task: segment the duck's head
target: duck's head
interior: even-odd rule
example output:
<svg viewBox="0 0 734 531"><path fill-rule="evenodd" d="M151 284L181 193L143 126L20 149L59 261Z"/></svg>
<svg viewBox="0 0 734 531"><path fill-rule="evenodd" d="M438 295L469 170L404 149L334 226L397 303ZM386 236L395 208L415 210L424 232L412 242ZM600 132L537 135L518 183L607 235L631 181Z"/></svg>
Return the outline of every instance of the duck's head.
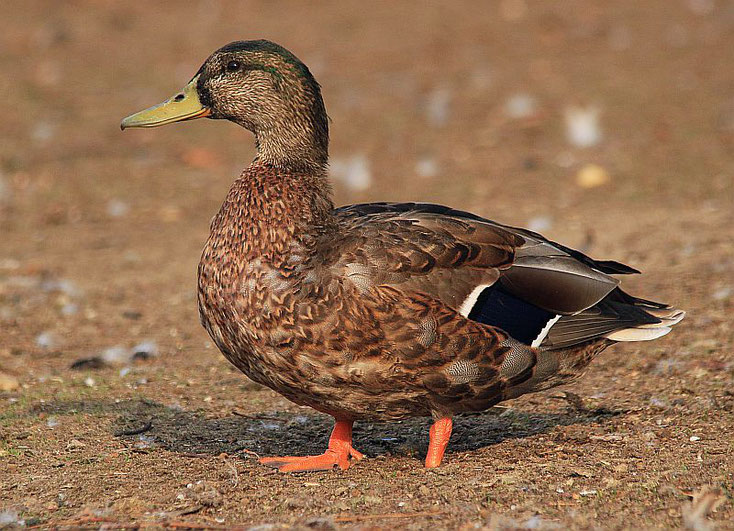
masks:
<svg viewBox="0 0 734 531"><path fill-rule="evenodd" d="M233 42L217 50L207 59L193 78L181 91L164 102L129 116L121 121L121 129L133 127L155 127L181 121L204 117L230 120L255 133L259 162L279 167L296 168L307 167L324 168L328 157L328 122L320 88L307 67L296 57L283 47L265 40Z"/></svg>

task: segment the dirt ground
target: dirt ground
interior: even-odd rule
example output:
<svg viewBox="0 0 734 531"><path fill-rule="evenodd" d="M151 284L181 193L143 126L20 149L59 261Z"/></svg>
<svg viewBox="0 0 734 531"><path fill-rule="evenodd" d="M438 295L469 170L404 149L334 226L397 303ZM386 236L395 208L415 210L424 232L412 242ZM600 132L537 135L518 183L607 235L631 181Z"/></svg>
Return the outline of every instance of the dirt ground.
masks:
<svg viewBox="0 0 734 531"><path fill-rule="evenodd" d="M734 295L734 3L722 0L428 3L143 2L139 1L6 2L0 18L0 137L0 526L249 528L470 529L708 528L734 529L734 330L731 317ZM336 204L381 200L421 200L447 204L514 225L528 226L597 257L621 260L645 272L623 282L636 295L673 303L689 312L686 319L662 340L611 347L574 386L514 400L483 414L459 417L444 466L427 472L421 464L427 445L427 419L387 424L356 424L355 446L370 457L349 470L286 476L257 464L255 456L322 452L331 421L247 380L218 353L199 324L195 300L195 270L210 221L232 181L253 156L252 136L232 124L205 120L153 130L119 131L120 118L169 97L187 81L210 52L231 40L269 38L300 55L321 82L330 116Z"/></svg>

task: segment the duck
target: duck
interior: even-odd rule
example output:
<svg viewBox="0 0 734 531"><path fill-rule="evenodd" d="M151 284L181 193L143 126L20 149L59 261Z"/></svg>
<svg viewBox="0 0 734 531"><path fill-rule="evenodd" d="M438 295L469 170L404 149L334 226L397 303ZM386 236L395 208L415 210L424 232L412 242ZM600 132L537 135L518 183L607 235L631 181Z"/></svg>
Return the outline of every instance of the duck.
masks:
<svg viewBox="0 0 734 531"><path fill-rule="evenodd" d="M259 460L283 472L346 469L365 456L351 445L354 421L394 421L414 417L431 417L425 468L440 466L452 432L452 418L458 414L484 411L500 402L568 383L578 378L601 352L614 343L655 340L666 334L686 315L682 310L628 294L620 288L619 276L640 272L613 260L597 260L527 229L508 226L471 213L441 205L416 202L380 202L334 207L328 176L329 124L321 89L308 67L286 48L266 40L233 41L212 53L182 90L162 103L123 118L121 128L148 128L201 118L229 120L253 133L257 152L252 162L233 183L211 225L198 268L198 306L201 323L225 358L252 380L270 388L292 401L333 417L334 427L323 455L266 457Z"/></svg>

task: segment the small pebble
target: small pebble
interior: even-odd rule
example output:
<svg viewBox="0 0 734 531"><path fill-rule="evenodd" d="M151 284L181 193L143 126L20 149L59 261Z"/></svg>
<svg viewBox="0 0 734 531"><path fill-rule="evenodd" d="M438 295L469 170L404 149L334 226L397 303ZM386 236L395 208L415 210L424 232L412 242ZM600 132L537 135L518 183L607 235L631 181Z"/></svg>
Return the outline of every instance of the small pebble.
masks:
<svg viewBox="0 0 734 531"><path fill-rule="evenodd" d="M107 215L113 218L117 218L125 216L129 212L129 208L128 204L118 199L111 199L107 204Z"/></svg>
<svg viewBox="0 0 734 531"><path fill-rule="evenodd" d="M79 308L78 304L72 303L66 303L68 304L64 304L61 308L61 314L65 316L70 316L78 314Z"/></svg>
<svg viewBox="0 0 734 531"><path fill-rule="evenodd" d="M726 300L730 298L732 294L732 288L728 286L715 290L712 296L714 300L718 301L722 301Z"/></svg>
<svg viewBox="0 0 734 531"><path fill-rule="evenodd" d="M574 146L583 148L593 146L599 143L603 137L599 123L599 116L600 112L597 107L581 107L571 106L566 108L564 115L566 128L566 135L569 142Z"/></svg>
<svg viewBox="0 0 734 531"><path fill-rule="evenodd" d="M138 440L134 446L141 449L150 448L155 446L155 438L152 436L144 434L138 435ZM191 488L190 484L186 487Z"/></svg>
<svg viewBox="0 0 734 531"><path fill-rule="evenodd" d="M445 125L448 120L450 112L451 92L446 88L437 88L428 97L426 105L426 118L429 124L435 127L439 127Z"/></svg>
<svg viewBox="0 0 734 531"><path fill-rule="evenodd" d="M71 297L79 297L82 295L82 291L69 279L46 279L41 284L41 289L46 292L60 292Z"/></svg>
<svg viewBox="0 0 734 531"><path fill-rule="evenodd" d="M56 417L49 417L46 422L47 427L52 428L54 428L59 425L59 422Z"/></svg>
<svg viewBox="0 0 734 531"><path fill-rule="evenodd" d="M36 338L36 344L40 347L48 350L56 348L59 344L59 339L56 333L50 331L46 331L39 334Z"/></svg>
<svg viewBox="0 0 734 531"><path fill-rule="evenodd" d="M419 158L416 163L415 168L417 175L424 178L428 178L436 176L438 173L438 165L434 159L429 157Z"/></svg>
<svg viewBox="0 0 734 531"><path fill-rule="evenodd" d="M535 216L528 221L527 226L529 230L541 233L550 230L553 224L551 216Z"/></svg>
<svg viewBox="0 0 734 531"><path fill-rule="evenodd" d="M356 154L349 157L332 159L330 166L330 174L333 179L341 182L348 188L353 191L363 191L369 188L372 178L368 157L363 154Z"/></svg>
<svg viewBox="0 0 734 531"><path fill-rule="evenodd" d="M105 349L100 355L101 359L110 364L121 364L128 363L132 358L133 354L131 350L119 345Z"/></svg>
<svg viewBox="0 0 734 531"><path fill-rule="evenodd" d="M536 99L532 96L524 93L518 93L509 98L505 104L505 112L509 117L517 119L528 118L536 113L538 107Z"/></svg>
<svg viewBox="0 0 734 531"><path fill-rule="evenodd" d="M45 143L50 140L55 136L57 127L53 124L46 122L39 122L34 125L31 134L33 140L39 143Z"/></svg>
<svg viewBox="0 0 734 531"><path fill-rule="evenodd" d="M84 384L89 387L94 387L96 384L95 380L91 377L87 377L84 381Z"/></svg>
<svg viewBox="0 0 734 531"><path fill-rule="evenodd" d="M701 438L698 436L692 436L688 439L692 442L696 442L700 440Z"/></svg>
<svg viewBox="0 0 734 531"><path fill-rule="evenodd" d="M602 186L610 181L610 176L604 168L595 164L587 164L579 170L576 176L576 184L582 188L588 189Z"/></svg>

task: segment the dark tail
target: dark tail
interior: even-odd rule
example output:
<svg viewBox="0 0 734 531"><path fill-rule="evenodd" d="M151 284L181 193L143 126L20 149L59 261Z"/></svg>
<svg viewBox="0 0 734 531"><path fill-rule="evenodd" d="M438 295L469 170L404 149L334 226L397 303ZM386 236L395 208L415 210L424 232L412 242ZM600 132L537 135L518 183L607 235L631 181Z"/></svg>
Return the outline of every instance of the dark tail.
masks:
<svg viewBox="0 0 734 531"><path fill-rule="evenodd" d="M663 304L633 297L617 287L597 304L577 314L561 316L552 326L539 346L548 349L562 349L590 341L604 338L614 341L645 341L659 338L670 332L672 326L681 321L685 315L684 311Z"/></svg>

